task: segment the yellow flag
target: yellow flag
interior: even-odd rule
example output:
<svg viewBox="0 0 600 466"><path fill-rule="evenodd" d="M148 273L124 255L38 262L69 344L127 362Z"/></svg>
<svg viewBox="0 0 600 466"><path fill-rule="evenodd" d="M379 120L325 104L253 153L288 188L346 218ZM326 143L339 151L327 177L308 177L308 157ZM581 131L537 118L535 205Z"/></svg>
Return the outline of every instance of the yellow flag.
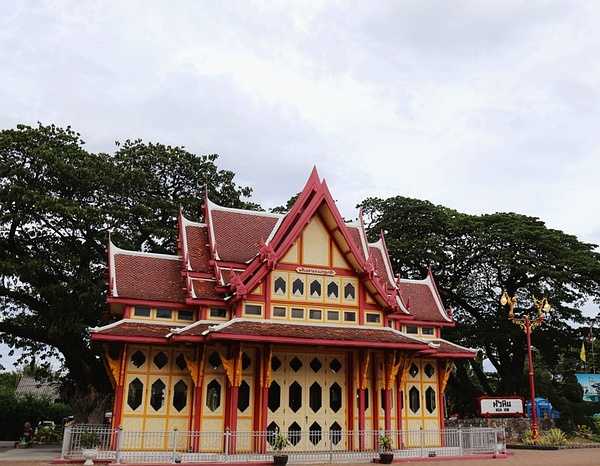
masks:
<svg viewBox="0 0 600 466"><path fill-rule="evenodd" d="M585 345L583 341L582 344L580 352L580 359L584 362L586 362L586 354Z"/></svg>

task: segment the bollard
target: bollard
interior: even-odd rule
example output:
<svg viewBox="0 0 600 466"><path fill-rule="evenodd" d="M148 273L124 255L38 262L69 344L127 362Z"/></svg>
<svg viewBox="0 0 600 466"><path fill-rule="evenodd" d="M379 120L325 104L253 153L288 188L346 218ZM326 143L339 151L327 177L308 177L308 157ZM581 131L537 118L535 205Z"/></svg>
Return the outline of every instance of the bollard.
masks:
<svg viewBox="0 0 600 466"><path fill-rule="evenodd" d="M61 453L61 459L65 459L68 454L70 447L72 432L72 428L69 426L64 428L63 435L63 439Z"/></svg>

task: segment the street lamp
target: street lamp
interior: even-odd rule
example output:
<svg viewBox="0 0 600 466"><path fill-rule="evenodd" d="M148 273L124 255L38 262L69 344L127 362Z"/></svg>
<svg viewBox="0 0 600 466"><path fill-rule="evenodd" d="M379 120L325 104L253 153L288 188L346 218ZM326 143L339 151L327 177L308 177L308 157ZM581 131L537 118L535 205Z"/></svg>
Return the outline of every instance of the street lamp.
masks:
<svg viewBox="0 0 600 466"><path fill-rule="evenodd" d="M508 293L504 291L500 300L501 305L505 306L509 305L509 320L520 327L525 332L527 341L528 365L531 406L531 428L533 440L536 440L539 436L535 398L534 368L533 364L531 344L531 332L543 322L545 314L551 310L551 306L546 298L539 299L533 298L534 304L537 311L535 318L531 318L527 315L519 318L515 317L514 312L517 302L516 296L509 297Z"/></svg>

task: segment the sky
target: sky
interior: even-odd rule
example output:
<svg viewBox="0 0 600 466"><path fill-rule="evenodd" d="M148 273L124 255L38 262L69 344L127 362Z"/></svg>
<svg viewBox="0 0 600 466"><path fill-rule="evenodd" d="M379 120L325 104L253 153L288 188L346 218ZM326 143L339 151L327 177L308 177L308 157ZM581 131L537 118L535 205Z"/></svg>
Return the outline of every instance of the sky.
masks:
<svg viewBox="0 0 600 466"><path fill-rule="evenodd" d="M75 127L92 151L112 151L115 141L133 138L184 146L193 153L220 153L219 166L236 171L238 183L254 187L254 199L266 208L282 204L301 188L313 165L326 178L345 218L357 217L353 207L367 196L404 195L428 200L469 213L512 211L540 217L550 226L576 235L583 240L600 244L600 182L600 59L600 1L484 1L310 2L84 1L0 2L0 129L38 121ZM598 308L590 306L586 313L595 314Z"/></svg>

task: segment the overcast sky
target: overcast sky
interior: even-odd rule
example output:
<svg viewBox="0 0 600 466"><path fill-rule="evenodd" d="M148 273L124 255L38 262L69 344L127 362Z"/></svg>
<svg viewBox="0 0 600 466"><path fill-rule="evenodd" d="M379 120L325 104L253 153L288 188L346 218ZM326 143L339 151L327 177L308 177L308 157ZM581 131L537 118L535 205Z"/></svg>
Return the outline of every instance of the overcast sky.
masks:
<svg viewBox="0 0 600 466"><path fill-rule="evenodd" d="M196 153L220 153L220 166L236 171L238 182L255 187L254 199L266 208L282 204L301 187L315 163L347 218L355 217L353 207L366 196L404 195L420 198L468 212L514 211L542 217L549 225L577 235L583 240L600 243L600 137L600 1L513 1L283 2L279 3L174 1L166 2L76 2L4 2L0 3L0 129L38 121L72 126L81 133L90 150L113 150L115 139L136 138L184 146Z"/></svg>

